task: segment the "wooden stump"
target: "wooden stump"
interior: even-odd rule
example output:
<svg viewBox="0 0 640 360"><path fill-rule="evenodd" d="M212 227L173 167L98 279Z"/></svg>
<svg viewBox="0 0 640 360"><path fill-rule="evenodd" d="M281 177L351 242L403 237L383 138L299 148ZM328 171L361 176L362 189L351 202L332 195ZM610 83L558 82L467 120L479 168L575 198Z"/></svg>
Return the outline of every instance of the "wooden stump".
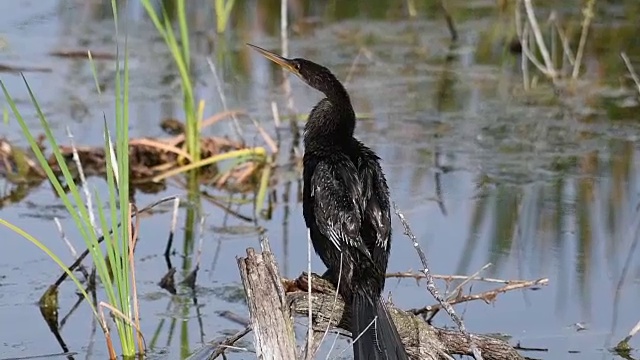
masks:
<svg viewBox="0 0 640 360"><path fill-rule="evenodd" d="M256 254L254 248L248 248L247 257L237 259L242 281L246 294L255 341L255 345L258 359L273 360L296 360L296 344L292 317L276 262L272 253L266 248L262 254Z"/></svg>

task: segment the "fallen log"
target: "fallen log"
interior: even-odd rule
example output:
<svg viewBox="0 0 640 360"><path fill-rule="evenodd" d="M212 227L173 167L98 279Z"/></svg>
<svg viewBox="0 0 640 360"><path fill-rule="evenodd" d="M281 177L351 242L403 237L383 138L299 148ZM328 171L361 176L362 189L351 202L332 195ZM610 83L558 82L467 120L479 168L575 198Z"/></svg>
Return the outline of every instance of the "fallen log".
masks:
<svg viewBox="0 0 640 360"><path fill-rule="evenodd" d="M430 325L420 317L397 308L392 304L388 304L391 315L407 351L411 359L437 360L448 359L445 355L463 355L472 356L470 345L467 338L458 331L443 329ZM350 331L350 310L339 297L335 297L335 289L331 283L316 274L312 274L311 278L312 290L312 308L315 330L323 331L328 327ZM485 360L523 360L526 359L511 346L503 340L484 335L472 334L473 341L480 350ZM295 280L285 280L288 301L294 313L307 316L308 312L308 275L304 273Z"/></svg>
<svg viewBox="0 0 640 360"><path fill-rule="evenodd" d="M252 326L256 334L256 350L260 358L269 359L295 359L295 341L293 330L292 314L307 316L309 308L308 287L308 275L304 273L294 280L280 280L274 257L268 250L259 255L249 248L247 257L238 260L250 310ZM410 358L417 360L436 360L449 359L453 355L472 355L468 338L458 331L446 330L430 325L419 316L399 309L392 304L388 304L389 310ZM335 289L331 283L313 273L311 277L313 330L322 334L327 328L350 331L350 310L344 303L340 297L335 295ZM523 360L526 359L504 340L482 335L472 334L473 343L480 349L485 360Z"/></svg>

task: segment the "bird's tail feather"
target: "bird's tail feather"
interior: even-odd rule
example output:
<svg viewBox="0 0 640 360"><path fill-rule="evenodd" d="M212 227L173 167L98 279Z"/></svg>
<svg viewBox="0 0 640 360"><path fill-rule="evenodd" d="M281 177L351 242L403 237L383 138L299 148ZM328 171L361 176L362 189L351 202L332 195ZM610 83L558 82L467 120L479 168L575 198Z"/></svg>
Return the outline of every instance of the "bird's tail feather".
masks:
<svg viewBox="0 0 640 360"><path fill-rule="evenodd" d="M380 299L372 299L368 296L355 293L352 299L352 330L354 357L355 360L376 360L380 359L391 360L409 360L396 328L385 306Z"/></svg>

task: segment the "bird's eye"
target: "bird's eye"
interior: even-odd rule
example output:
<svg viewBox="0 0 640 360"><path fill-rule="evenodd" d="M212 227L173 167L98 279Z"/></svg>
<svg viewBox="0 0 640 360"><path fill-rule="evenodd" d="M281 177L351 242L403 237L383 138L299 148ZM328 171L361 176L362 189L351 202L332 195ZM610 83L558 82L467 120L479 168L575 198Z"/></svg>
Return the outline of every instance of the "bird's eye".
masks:
<svg viewBox="0 0 640 360"><path fill-rule="evenodd" d="M295 63L294 64L295 69L299 71L301 67L300 65L301 64L297 62Z"/></svg>

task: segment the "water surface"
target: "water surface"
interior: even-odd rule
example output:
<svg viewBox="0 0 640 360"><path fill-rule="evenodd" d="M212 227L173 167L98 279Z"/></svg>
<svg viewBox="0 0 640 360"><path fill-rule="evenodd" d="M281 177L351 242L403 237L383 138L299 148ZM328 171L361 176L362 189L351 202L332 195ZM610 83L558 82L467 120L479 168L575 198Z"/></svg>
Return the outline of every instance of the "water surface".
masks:
<svg viewBox="0 0 640 360"><path fill-rule="evenodd" d="M583 75L574 95L555 96L543 78L537 89L525 94L518 55L510 54L505 46L513 35L513 12L499 12L492 1L473 1L450 6L461 38L453 48L437 6L417 5L418 17L410 19L404 2L362 0L343 7L336 2L290 1L291 31L289 54L323 63L347 83L356 110L373 116L358 123L357 136L381 154L394 199L405 213L436 274L472 274L489 262L494 265L481 275L506 279L550 279L549 285L536 291L517 291L498 296L496 303L471 302L457 307L472 332L509 334L512 344L549 350L525 355L547 359L615 359L608 351L640 318L636 305L640 296L640 264L632 247L638 222L638 103L618 54L625 50L640 70L638 24L630 14L638 14L638 5L630 0L616 5L601 4L586 48ZM97 61L98 75L105 90L98 96L87 60L51 57L53 51L90 48L95 52L114 54L114 34L109 2L26 1L0 3L0 64L50 69L46 72L24 72L62 143L68 128L83 145L102 145L102 118L113 119L113 61ZM154 358L183 359L205 342L239 330L240 326L218 315L223 310L247 317L235 259L259 241L254 225L229 215L205 200L206 223L196 306L188 289L181 287L175 297L156 286L167 267L162 256L171 218L169 206L142 221L137 272L142 311L142 329ZM278 2L239 1L228 33L216 36L210 1L194 1L190 12L198 99L205 99L209 116L224 108L206 57L212 58L228 108L244 108L273 134L272 100L286 113L281 71L243 45L246 41L280 52ZM43 253L5 229L0 229L5 249L0 256L0 357L20 357L60 352L60 346L41 317L36 301L59 272ZM180 87L171 57L139 4L132 0L127 8L132 77L131 136L164 136L157 123L167 117L181 118ZM296 276L306 268L307 241L298 194L299 182L284 174L274 189L276 199L271 220L260 218L257 225L266 229L285 276ZM80 252L83 244L50 186L42 185L17 203L3 202L0 217L25 228L69 262L73 259L57 232L52 217L61 217L65 231ZM61 332L68 347L82 358L105 358L104 344L85 303L66 322ZM421 282L389 280L386 285L397 305L406 309L434 303ZM421 264L396 219L390 272L417 270ZM578 40L580 4L541 2L538 16L543 22L554 8ZM39 126L19 74L0 73L34 130ZM193 267L193 252L183 248L185 216L181 211L173 261L180 281ZM322 96L291 77L294 110L307 113ZM185 195L182 188L172 181L160 194L136 194L136 202L144 205L166 195ZM67 312L77 297L70 282L60 294L61 316ZM2 125L2 136L24 145L17 122ZM250 121L240 120L246 140L259 145L260 139ZM283 138L282 163L286 163L292 136L286 128L278 130ZM228 123L221 123L204 134L233 134ZM251 217L251 203L233 208ZM104 191L103 180L91 177L91 186ZM437 326L452 325L442 314L435 319ZM314 256L313 269L321 273L323 264ZM206 192L228 198L227 193L208 188ZM476 284L472 292L489 289L487 284Z"/></svg>

